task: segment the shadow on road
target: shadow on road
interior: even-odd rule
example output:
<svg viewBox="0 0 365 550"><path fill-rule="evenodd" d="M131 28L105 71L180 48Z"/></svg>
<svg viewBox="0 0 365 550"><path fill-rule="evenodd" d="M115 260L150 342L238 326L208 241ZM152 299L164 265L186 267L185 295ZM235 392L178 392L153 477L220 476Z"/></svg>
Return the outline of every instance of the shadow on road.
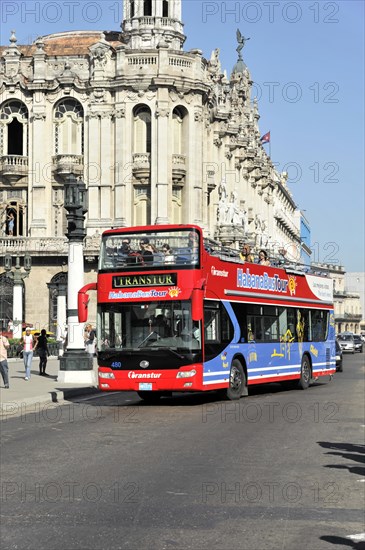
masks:
<svg viewBox="0 0 365 550"><path fill-rule="evenodd" d="M135 391L120 391L104 392L100 391L98 401L91 401L87 404L102 407L132 406L151 407L185 407L200 406L210 403L238 403L239 401L230 402L224 398L223 394L218 391L196 392L173 392L171 396L164 396L156 402L148 402L140 399ZM300 390L292 384L280 383L261 384L249 387L249 396L240 401L246 403L250 403L250 398L265 397L275 394L292 392L294 396ZM316 382L311 386L319 390L326 387L327 383ZM78 397L70 398L67 400L78 404Z"/></svg>
<svg viewBox="0 0 365 550"><path fill-rule="evenodd" d="M365 464L365 445L345 443L317 442L322 448L334 450L331 452L324 453L328 455L339 456L349 461L353 461L361 464ZM341 464L331 464L325 466L326 468L345 469L352 473L363 476L365 476L365 467L356 466Z"/></svg>
<svg viewBox="0 0 365 550"><path fill-rule="evenodd" d="M320 539L322 540L330 543L336 545L346 546L352 549L359 550L365 550L365 542L363 541L358 541L360 542L353 541L347 538L334 536L321 536Z"/></svg>

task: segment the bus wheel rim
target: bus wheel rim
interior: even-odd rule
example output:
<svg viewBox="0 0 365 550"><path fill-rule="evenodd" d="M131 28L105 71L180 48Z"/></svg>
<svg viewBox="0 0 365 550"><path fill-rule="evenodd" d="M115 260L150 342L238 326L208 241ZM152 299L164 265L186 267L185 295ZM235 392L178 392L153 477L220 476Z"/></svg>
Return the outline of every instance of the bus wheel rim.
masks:
<svg viewBox="0 0 365 550"><path fill-rule="evenodd" d="M310 369L309 362L306 360L303 361L302 372L302 376L304 380L304 381L308 382L310 379Z"/></svg>
<svg viewBox="0 0 365 550"><path fill-rule="evenodd" d="M232 389L239 390L242 385L242 377L240 372L238 368L234 366L233 366L231 370L230 384Z"/></svg>

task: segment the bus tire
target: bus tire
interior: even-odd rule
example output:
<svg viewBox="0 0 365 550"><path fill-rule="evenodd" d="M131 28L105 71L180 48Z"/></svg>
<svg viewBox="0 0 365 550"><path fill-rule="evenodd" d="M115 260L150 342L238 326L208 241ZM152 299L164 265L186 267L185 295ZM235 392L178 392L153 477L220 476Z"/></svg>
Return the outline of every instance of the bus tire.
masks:
<svg viewBox="0 0 365 550"><path fill-rule="evenodd" d="M238 359L233 359L231 366L229 382L229 386L226 391L226 395L229 400L236 400L240 398L243 394L247 396L247 382L245 373L241 363Z"/></svg>
<svg viewBox="0 0 365 550"><path fill-rule="evenodd" d="M311 366L309 358L307 355L303 355L301 365L301 373L299 383L299 388L304 390L308 388L310 384L310 382L312 375Z"/></svg>
<svg viewBox="0 0 365 550"><path fill-rule="evenodd" d="M139 397L147 403L154 404L158 403L160 399L162 396L163 392L159 392L155 391L156 392L146 391L138 391L137 393Z"/></svg>

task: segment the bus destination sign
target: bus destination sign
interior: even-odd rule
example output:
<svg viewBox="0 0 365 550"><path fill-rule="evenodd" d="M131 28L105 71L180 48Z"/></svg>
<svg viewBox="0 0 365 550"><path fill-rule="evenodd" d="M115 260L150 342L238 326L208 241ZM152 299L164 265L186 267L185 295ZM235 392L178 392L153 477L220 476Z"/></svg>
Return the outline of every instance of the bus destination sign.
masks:
<svg viewBox="0 0 365 550"><path fill-rule="evenodd" d="M135 288L139 287L160 286L173 286L177 284L177 273L169 273L167 274L153 274L143 275L121 276L113 276L112 287L115 288Z"/></svg>

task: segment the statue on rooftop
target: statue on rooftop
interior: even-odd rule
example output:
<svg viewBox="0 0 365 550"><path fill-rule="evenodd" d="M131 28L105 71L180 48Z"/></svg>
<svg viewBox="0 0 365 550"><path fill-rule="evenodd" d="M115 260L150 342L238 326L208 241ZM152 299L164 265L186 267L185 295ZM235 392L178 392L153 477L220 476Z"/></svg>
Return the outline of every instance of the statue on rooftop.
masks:
<svg viewBox="0 0 365 550"><path fill-rule="evenodd" d="M238 51L239 59L243 59L242 58L241 50L242 50L244 46L246 41L250 39L251 38L247 38L242 35L239 29L237 29L236 35L238 43L238 47L236 49L237 53Z"/></svg>

